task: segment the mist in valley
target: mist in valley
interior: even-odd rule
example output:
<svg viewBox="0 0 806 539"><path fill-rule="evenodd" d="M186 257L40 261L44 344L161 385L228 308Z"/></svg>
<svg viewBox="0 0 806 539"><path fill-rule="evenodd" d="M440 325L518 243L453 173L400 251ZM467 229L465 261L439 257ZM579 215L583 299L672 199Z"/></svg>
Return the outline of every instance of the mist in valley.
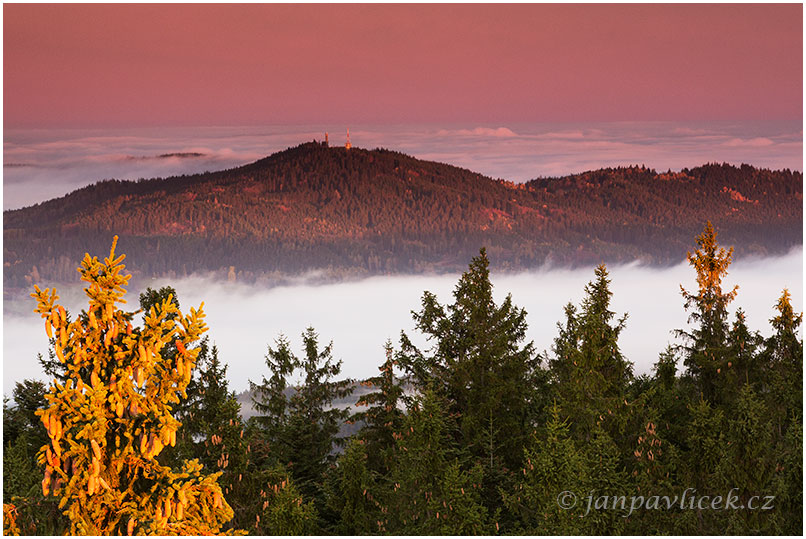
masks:
<svg viewBox="0 0 806 539"><path fill-rule="evenodd" d="M423 290L435 293L442 304L450 303L459 274L442 275L388 276L334 284L312 284L301 278L299 283L260 290L249 284L217 282L207 278L160 279L134 283L127 295L127 310L137 310L139 293L147 286L155 289L168 284L176 289L184 312L204 302L210 342L218 346L220 358L227 364L230 389L241 391L248 387L248 380L258 381L268 373L264 360L267 348L282 334L289 338L296 353L301 353L301 333L310 325L319 333L321 346L332 340L334 357L343 360L342 376L361 379L373 376L384 359L383 344L388 338L397 346L401 329L419 346L429 345L415 329L410 312L419 309ZM633 364L636 374L649 373L658 356L669 344L677 344L670 330L688 327L679 286L695 289L694 270L684 262L665 269L651 268L635 264L610 267L612 299L611 308L618 316L628 313L627 325L620 339L621 350ZM528 335L540 352L550 351L559 321L563 320L563 307L570 301L577 305L583 298L585 284L594 278L593 267L573 269L551 268L514 274L490 273L497 304L510 292L516 305L527 309ZM740 285L738 297L731 305L731 318L739 306L746 312L748 326L768 337L775 304L784 286L791 291L795 310L803 311L803 249L796 249L784 256L759 259L740 259L733 263L723 288ZM34 302L30 297L7 297L4 306L4 393L9 396L15 383L25 378L45 379L36 359L37 353L47 354L47 341L42 320L33 312ZM87 305L80 285L58 288L61 301L74 314Z"/></svg>

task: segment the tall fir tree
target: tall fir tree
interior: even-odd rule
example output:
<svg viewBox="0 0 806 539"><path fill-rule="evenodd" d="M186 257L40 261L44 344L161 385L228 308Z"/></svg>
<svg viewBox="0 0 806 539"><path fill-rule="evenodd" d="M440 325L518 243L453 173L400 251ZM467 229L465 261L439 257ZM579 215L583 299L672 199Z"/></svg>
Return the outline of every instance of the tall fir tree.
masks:
<svg viewBox="0 0 806 539"><path fill-rule="evenodd" d="M318 336L313 328L308 328L302 335L305 355L299 358L291 352L289 342L284 338L278 339L276 351L270 347L266 359L272 374L269 380L264 377L260 385L252 383L254 405L259 415L253 419L266 430L272 455L281 464L287 466L295 483L306 499L313 500L320 514L325 506L323 487L326 472L334 461L333 449L344 441L336 437L342 424L349 416L349 410L331 406L335 400L344 398L352 392L351 380L333 380L341 371L341 361L335 361L332 357L332 342L319 351ZM302 383L293 388L289 385L290 378L297 370L302 376Z"/></svg>
<svg viewBox="0 0 806 539"><path fill-rule="evenodd" d="M777 438L781 438L794 420L802 421L803 377L803 342L799 335L799 328L802 323L803 315L795 312L792 306L790 292L785 288L775 306L777 313L770 321L774 332L764 343L763 362L769 369L769 401L768 406L773 415Z"/></svg>
<svg viewBox="0 0 806 539"><path fill-rule="evenodd" d="M404 535L475 535L491 533L494 525L488 521L489 514L482 500L482 471L479 464L463 471L462 455L453 435L456 428L456 421L445 412L447 403L431 387L426 387L419 399L412 403L401 432L397 434L397 446L390 476L392 487L382 508L377 532Z"/></svg>
<svg viewBox="0 0 806 539"><path fill-rule="evenodd" d="M385 355L386 359L379 368L380 372L378 376L366 380L365 384L378 389L373 392L361 396L356 403L356 407L363 410L354 414L352 420L364 423L359 435L367 444L366 451L369 469L380 474L388 473L391 454L395 446L394 434L400 430L404 414L400 407L404 400L404 389L401 382L395 375L395 368L398 363L391 341L387 341L384 346Z"/></svg>
<svg viewBox="0 0 806 539"><path fill-rule="evenodd" d="M554 344L554 357L549 363L558 405L571 422L573 434L589 440L596 425L604 425L611 436L620 441L624 434L626 423L625 396L632 377L632 364L622 355L618 342L619 337L625 326L627 315L615 320L615 313L610 310L610 302L612 295L607 268L602 264L595 269L595 279L585 286L586 295L578 311L573 305L567 305L565 326L559 326L560 333Z"/></svg>
<svg viewBox="0 0 806 539"><path fill-rule="evenodd" d="M488 260L485 249L481 249L480 254L472 259L468 270L461 277L453 292L454 302L443 307L432 293L424 292L421 311L413 314L416 326L433 345L428 353L422 353L403 333L401 355L402 365L412 376L420 389L431 385L446 401L449 412L458 416L460 441L481 463L499 459L510 471L520 466L524 446L532 429L535 403L540 401L539 357L535 354L533 342L526 342L526 311L515 306L509 294L499 307L493 299ZM495 421L494 432L498 434L491 440L489 426L491 413Z"/></svg>
<svg viewBox="0 0 806 539"><path fill-rule="evenodd" d="M578 496L585 492L587 477L585 457L577 448L570 433L568 421L561 419L559 408L555 405L551 410L550 420L546 423L544 436L532 435L529 444L524 450L524 464L519 482L513 491L504 493L505 506L516 518L517 526L513 531L520 534L533 535L577 535L583 533L585 508L576 497L574 507L565 507L557 502L566 491Z"/></svg>

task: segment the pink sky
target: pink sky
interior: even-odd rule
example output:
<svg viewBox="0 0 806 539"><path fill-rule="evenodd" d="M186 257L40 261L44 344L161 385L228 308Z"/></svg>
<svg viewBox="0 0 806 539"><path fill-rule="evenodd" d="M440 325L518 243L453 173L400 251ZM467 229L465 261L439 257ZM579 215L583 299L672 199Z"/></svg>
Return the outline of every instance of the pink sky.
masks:
<svg viewBox="0 0 806 539"><path fill-rule="evenodd" d="M802 5L304 5L3 5L4 14L4 127L78 127L341 123L622 121L627 120L767 120L802 121Z"/></svg>

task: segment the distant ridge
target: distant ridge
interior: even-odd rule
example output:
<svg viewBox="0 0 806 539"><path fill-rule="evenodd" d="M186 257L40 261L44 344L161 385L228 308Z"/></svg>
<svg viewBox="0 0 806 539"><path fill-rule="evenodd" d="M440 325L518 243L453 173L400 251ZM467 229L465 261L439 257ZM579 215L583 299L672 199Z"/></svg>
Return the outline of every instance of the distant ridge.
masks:
<svg viewBox="0 0 806 539"><path fill-rule="evenodd" d="M661 173L642 167L610 168L557 178L541 178L519 185L446 164L420 160L395 151L335 148L311 141L244 166L217 172L139 181L103 181L31 207L4 212L4 287L27 287L34 283L76 281L75 268L85 252L104 253L117 233L121 252L128 253L129 270L144 277L213 273L224 279L276 281L284 276L316 271L332 278L377 274L460 271L483 244L487 247L495 267L517 271L546 264L573 265L639 260L661 266L681 261L706 220L714 222L723 243L736 246L737 255L782 253L802 243L802 172L761 170L747 165L710 164L674 173Z"/></svg>

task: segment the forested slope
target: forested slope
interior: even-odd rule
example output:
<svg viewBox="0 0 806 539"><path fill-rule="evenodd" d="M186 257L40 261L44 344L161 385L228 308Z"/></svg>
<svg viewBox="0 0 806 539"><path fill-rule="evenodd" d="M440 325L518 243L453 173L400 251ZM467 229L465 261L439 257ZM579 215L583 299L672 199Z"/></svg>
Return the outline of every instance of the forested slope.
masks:
<svg viewBox="0 0 806 539"><path fill-rule="evenodd" d="M642 167L606 169L560 178L540 178L522 185L493 179L450 165L419 160L394 151L330 148L318 143L307 143L233 170L136 182L107 180L31 207L4 212L4 272L6 287L24 287L37 280L68 281L77 279L75 268L85 251L100 252L115 233L120 236L120 245L138 262L131 269L138 276L179 276L196 272L212 272L250 280L315 270L331 271L334 275L460 270L466 260L484 244L501 269L524 269L548 263L571 265L640 260L657 265L682 261L689 240L710 218L728 243L735 245L738 255L778 253L802 243L802 173L713 164L664 175Z"/></svg>

